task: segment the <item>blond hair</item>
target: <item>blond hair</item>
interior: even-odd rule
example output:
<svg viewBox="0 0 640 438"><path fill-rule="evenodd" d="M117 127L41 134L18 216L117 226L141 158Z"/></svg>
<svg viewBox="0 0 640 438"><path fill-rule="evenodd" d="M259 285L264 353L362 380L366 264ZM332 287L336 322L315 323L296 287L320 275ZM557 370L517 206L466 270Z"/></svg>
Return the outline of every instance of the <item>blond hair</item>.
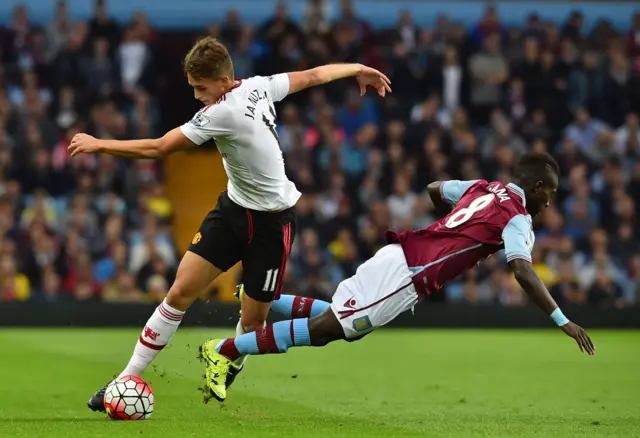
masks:
<svg viewBox="0 0 640 438"><path fill-rule="evenodd" d="M208 36L196 42L184 59L184 68L185 74L189 74L195 79L217 79L223 76L228 76L234 80L234 73L232 61L227 49L224 45L212 37Z"/></svg>

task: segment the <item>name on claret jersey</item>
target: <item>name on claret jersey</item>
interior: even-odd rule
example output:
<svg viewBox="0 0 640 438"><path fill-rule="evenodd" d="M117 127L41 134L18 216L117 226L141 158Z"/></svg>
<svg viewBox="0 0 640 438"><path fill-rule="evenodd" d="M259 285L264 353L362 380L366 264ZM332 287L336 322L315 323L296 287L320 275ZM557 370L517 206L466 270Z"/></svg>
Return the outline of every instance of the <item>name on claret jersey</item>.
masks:
<svg viewBox="0 0 640 438"><path fill-rule="evenodd" d="M507 195L507 191L504 187L499 189L498 187L500 186L496 185L494 186L490 186L489 185L488 190L496 194L500 200L500 202L503 202L512 199Z"/></svg>
<svg viewBox="0 0 640 438"><path fill-rule="evenodd" d="M248 99L254 106L248 105L246 106L247 111L244 115L255 121L255 107L260 100L264 100L268 99L267 91L254 89L249 95Z"/></svg>

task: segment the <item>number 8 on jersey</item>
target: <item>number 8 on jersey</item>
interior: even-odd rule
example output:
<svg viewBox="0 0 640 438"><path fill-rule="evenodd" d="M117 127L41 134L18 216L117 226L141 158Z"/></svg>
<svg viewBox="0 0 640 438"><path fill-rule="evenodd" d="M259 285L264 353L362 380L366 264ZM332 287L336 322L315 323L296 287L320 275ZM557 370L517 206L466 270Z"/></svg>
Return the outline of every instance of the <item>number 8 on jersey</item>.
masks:
<svg viewBox="0 0 640 438"><path fill-rule="evenodd" d="M454 228L468 221L473 215L489 206L496 198L494 194L486 194L475 199L470 203L468 207L460 209L449 217L444 225L448 228Z"/></svg>

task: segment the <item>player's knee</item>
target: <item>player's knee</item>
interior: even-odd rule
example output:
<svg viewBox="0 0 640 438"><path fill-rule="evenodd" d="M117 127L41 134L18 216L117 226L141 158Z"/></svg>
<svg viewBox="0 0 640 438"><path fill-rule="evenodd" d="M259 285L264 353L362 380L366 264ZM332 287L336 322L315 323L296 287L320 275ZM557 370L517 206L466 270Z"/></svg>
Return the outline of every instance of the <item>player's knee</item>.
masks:
<svg viewBox="0 0 640 438"><path fill-rule="evenodd" d="M359 340L371 333L373 332L371 331L370 331L354 337L345 339L348 342L354 342Z"/></svg>
<svg viewBox="0 0 640 438"><path fill-rule="evenodd" d="M265 326L267 317L269 313L271 305L269 302L258 301L253 298L247 293L247 289L245 289L245 293L243 297L241 307L242 311L240 323L245 333L257 331Z"/></svg>
<svg viewBox="0 0 640 438"><path fill-rule="evenodd" d="M310 335L311 345L321 347L326 345L341 338L341 336L323 329L318 330L318 329L312 331L310 328Z"/></svg>
<svg viewBox="0 0 640 438"><path fill-rule="evenodd" d="M311 345L314 346L322 347L326 345L335 340L336 339L332 339L332 337L325 333L316 333L312 335L311 336Z"/></svg>
<svg viewBox="0 0 640 438"><path fill-rule="evenodd" d="M344 333L339 323L332 312L329 310L313 318L309 318L309 333L312 346L324 346L331 342L341 339L344 339Z"/></svg>
<svg viewBox="0 0 640 438"><path fill-rule="evenodd" d="M266 319L256 318L247 319L241 318L241 324L243 329L245 333L249 333L254 332L262 328L266 325Z"/></svg>
<svg viewBox="0 0 640 438"><path fill-rule="evenodd" d="M198 291L192 290L188 288L181 285L180 283L176 282L171 288L168 293L166 297L166 301L169 306L178 310L185 311L189 308L198 296Z"/></svg>

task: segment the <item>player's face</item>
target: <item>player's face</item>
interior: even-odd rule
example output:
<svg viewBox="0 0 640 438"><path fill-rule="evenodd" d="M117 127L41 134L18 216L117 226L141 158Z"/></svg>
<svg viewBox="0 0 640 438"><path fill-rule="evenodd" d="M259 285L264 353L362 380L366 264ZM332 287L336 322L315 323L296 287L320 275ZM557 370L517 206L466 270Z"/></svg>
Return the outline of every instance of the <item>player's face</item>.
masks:
<svg viewBox="0 0 640 438"><path fill-rule="evenodd" d="M557 194L558 184L558 179L556 176L552 176L551 180L547 182L541 181L537 181L532 188L531 193L527 195L527 208L532 217L537 216L543 209L548 207Z"/></svg>
<svg viewBox="0 0 640 438"><path fill-rule="evenodd" d="M188 74L188 82L194 90L194 97L205 105L212 105L223 95L229 90L231 81L227 76L217 79L197 79Z"/></svg>

